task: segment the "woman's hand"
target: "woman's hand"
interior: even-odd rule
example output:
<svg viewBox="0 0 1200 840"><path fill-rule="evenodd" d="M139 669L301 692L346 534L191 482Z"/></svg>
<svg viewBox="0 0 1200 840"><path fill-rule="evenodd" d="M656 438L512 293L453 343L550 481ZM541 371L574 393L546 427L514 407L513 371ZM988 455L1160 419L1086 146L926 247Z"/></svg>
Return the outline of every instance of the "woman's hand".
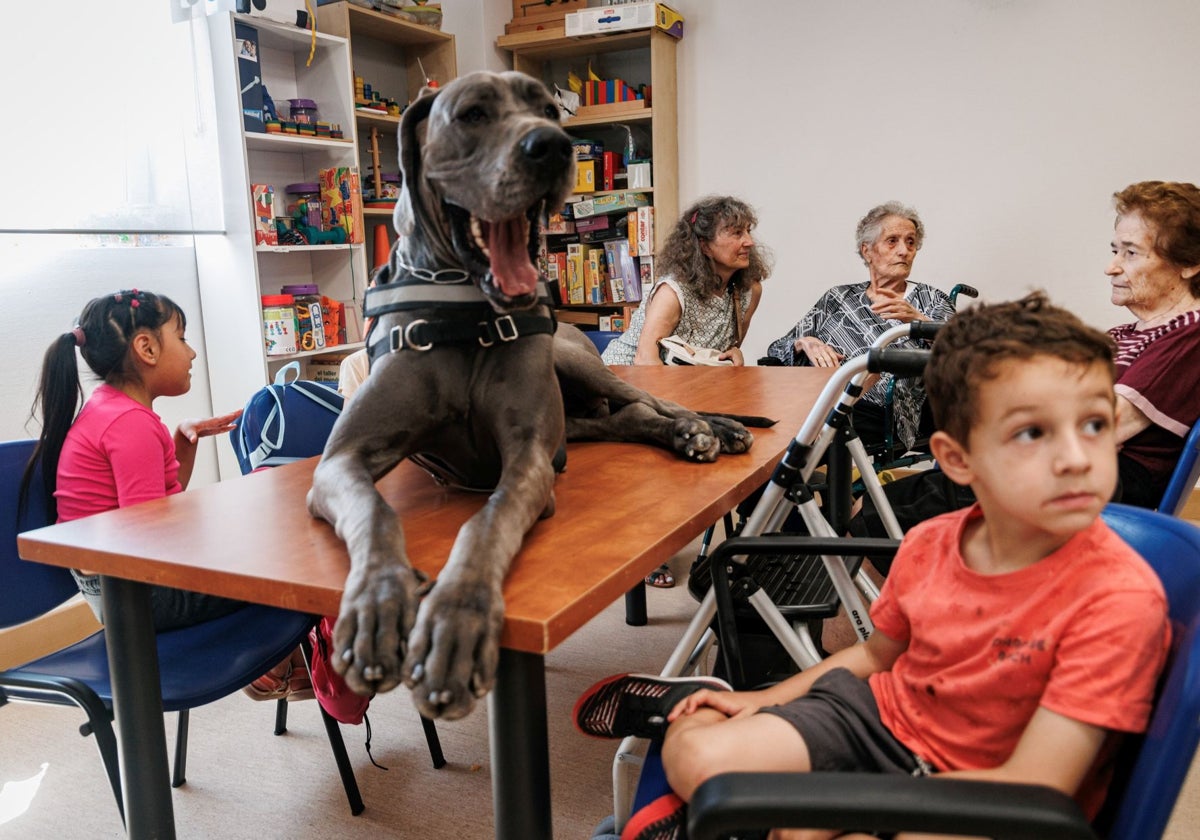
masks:
<svg viewBox="0 0 1200 840"><path fill-rule="evenodd" d="M724 360L731 359L736 366L744 366L745 362L742 350L738 347L732 347L719 355L719 360Z"/></svg>
<svg viewBox="0 0 1200 840"><path fill-rule="evenodd" d="M875 293L871 310L883 320L896 320L902 323L910 323L917 320L927 320L926 316L905 299L903 295L891 290L881 289Z"/></svg>
<svg viewBox="0 0 1200 840"><path fill-rule="evenodd" d="M812 336L804 336L794 341L794 350L798 353L804 353L813 365L819 367L838 367L844 358L842 354L829 345Z"/></svg>
<svg viewBox="0 0 1200 840"><path fill-rule="evenodd" d="M210 436L231 432L234 427L234 423L242 414L242 408L222 416L205 419L191 419L182 421L179 425L177 431L177 437L182 437L191 444L195 444L200 437Z"/></svg>

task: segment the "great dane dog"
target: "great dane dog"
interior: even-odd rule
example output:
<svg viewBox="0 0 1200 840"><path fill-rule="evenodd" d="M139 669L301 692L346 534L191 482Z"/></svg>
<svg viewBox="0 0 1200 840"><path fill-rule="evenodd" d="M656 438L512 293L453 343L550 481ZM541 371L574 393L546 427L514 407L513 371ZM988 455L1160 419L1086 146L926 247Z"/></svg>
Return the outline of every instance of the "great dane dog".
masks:
<svg viewBox="0 0 1200 840"><path fill-rule="evenodd" d="M502 582L530 527L554 510L553 481L565 458L565 441L589 439L654 443L695 461L714 461L720 452L744 453L753 442L745 426L728 416L698 414L629 386L605 367L590 341L575 328L554 322L544 281L534 267L540 214L561 204L574 185L574 158L570 139L560 126L558 108L544 85L523 73L473 73L418 98L403 114L398 134L403 187L393 219L400 238L366 298L366 315L375 319L367 337L372 372L338 420L314 476L307 504L312 515L329 521L347 546L351 565L333 636L333 667L360 693L389 690L404 681L424 715L451 719L464 716L495 682L503 615ZM462 526L437 584L427 591L409 561L397 516L376 490L375 482L409 456L444 483L492 492L483 508Z"/></svg>

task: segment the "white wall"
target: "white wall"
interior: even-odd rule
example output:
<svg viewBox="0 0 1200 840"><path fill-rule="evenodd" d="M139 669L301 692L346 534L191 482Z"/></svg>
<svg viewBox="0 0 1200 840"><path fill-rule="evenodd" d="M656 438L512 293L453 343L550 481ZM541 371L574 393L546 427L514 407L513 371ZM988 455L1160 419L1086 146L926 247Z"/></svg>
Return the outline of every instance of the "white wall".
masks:
<svg viewBox="0 0 1200 840"><path fill-rule="evenodd" d="M749 334L748 357L755 357L794 324L827 286L867 278L852 246L855 223L870 206L895 198L918 208L928 232L912 278L948 289L956 282L972 283L986 299L1005 299L1039 286L1097 327L1130 320L1108 302L1105 268L1112 225L1111 193L1136 180L1161 179L1200 182L1200 86L1196 81L1196 38L1200 30L1200 4L1192 0L1089 0L920 0L903 4L878 0L758 0L740 3L669 0L687 19L678 54L681 206L705 193L737 193L760 210L760 239L773 248L778 261Z"/></svg>

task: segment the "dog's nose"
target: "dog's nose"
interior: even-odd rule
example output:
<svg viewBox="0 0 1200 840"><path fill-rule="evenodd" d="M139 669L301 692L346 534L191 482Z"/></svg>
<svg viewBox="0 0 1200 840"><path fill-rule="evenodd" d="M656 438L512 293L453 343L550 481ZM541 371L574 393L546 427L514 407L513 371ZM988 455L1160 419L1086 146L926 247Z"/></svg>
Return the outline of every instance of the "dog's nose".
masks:
<svg viewBox="0 0 1200 840"><path fill-rule="evenodd" d="M523 155L531 161L539 163L552 163L557 161L570 159L573 153L569 137L563 131L543 126L533 129L522 138L519 145Z"/></svg>

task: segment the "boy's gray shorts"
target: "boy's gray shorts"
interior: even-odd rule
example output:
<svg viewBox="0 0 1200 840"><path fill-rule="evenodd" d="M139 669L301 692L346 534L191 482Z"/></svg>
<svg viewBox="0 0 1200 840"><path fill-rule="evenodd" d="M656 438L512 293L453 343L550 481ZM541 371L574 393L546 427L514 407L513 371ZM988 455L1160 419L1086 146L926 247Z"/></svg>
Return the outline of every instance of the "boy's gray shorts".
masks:
<svg viewBox="0 0 1200 840"><path fill-rule="evenodd" d="M813 772L872 772L921 776L933 773L934 769L897 740L881 721L878 707L867 681L859 678L845 668L837 668L819 677L806 695L781 706L764 707L759 712L778 716L792 724L802 736L809 751Z"/></svg>

